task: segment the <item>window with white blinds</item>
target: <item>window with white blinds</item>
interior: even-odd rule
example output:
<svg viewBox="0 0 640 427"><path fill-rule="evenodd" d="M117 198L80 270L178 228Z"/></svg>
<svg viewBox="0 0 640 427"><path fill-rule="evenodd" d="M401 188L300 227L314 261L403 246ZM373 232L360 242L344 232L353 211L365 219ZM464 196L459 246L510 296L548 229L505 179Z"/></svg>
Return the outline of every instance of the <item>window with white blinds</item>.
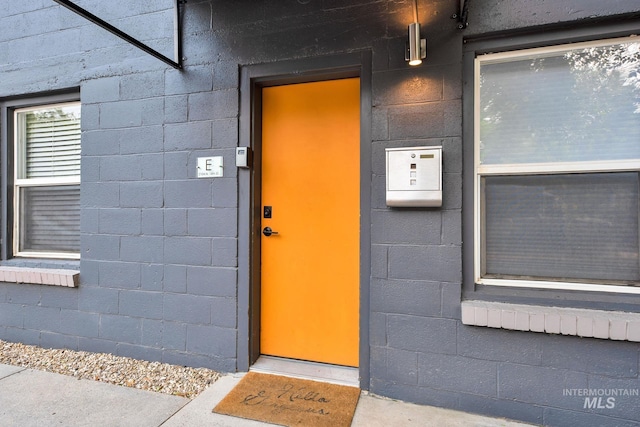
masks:
<svg viewBox="0 0 640 427"><path fill-rule="evenodd" d="M71 258L78 258L80 249L80 172L81 144L80 103L69 103L19 109L14 112L15 122L14 230L14 254L18 256L29 256Z"/></svg>
<svg viewBox="0 0 640 427"><path fill-rule="evenodd" d="M640 282L640 37L624 38L481 55L475 60L475 269L476 283L492 285L546 287L638 293Z"/></svg>

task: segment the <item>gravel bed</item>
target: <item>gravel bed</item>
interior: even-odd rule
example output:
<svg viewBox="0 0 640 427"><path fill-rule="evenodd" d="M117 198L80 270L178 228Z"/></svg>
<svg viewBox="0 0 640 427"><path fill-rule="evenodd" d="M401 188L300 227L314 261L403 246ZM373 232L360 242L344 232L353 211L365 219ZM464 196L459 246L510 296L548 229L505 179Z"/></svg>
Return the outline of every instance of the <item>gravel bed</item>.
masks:
<svg viewBox="0 0 640 427"><path fill-rule="evenodd" d="M195 397L218 379L220 375L216 372L206 368L194 368L140 360L103 353L94 353L61 349L45 349L35 346L7 342L0 340L0 363L72 376L81 379L86 379L190 398Z"/></svg>

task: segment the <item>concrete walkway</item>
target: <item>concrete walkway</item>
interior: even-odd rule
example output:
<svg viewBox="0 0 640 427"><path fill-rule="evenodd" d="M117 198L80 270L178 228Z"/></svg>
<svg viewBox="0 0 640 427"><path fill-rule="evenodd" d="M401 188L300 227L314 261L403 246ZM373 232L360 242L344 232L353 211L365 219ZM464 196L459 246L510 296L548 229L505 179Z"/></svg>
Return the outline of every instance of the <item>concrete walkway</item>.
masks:
<svg viewBox="0 0 640 427"><path fill-rule="evenodd" d="M242 427L264 426L268 424L211 413L213 408L241 379L242 374L224 376L193 400L98 382L76 379L72 377L0 364L0 426L7 426L109 426L161 427L196 426ZM430 426L449 427L460 426L489 427L504 426L512 427L529 425L515 422L426 406L422 406L364 395L360 398L352 426L362 427L413 426Z"/></svg>

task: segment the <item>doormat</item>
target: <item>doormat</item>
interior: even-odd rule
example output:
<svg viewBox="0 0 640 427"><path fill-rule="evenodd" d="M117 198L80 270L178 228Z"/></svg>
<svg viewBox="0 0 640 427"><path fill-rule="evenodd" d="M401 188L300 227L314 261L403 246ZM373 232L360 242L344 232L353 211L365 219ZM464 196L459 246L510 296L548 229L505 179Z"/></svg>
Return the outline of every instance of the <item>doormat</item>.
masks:
<svg viewBox="0 0 640 427"><path fill-rule="evenodd" d="M212 411L217 413L288 426L331 427L350 427L360 393L359 388L274 375L249 372L234 388Z"/></svg>

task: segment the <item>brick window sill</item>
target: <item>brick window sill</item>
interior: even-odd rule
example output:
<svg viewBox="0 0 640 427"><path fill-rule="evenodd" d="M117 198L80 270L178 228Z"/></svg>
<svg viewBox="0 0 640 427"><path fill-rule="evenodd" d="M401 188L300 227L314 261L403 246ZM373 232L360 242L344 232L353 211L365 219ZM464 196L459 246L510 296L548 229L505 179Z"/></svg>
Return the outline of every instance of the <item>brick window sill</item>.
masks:
<svg viewBox="0 0 640 427"><path fill-rule="evenodd" d="M77 287L79 282L79 271L75 270L39 268L25 267L14 267L0 266L0 282L46 285L68 287Z"/></svg>
<svg viewBox="0 0 640 427"><path fill-rule="evenodd" d="M480 326L513 330L539 332L544 333L625 341L640 342L640 313L631 313L625 312L526 305L479 301L462 301L462 323L466 325Z"/></svg>

